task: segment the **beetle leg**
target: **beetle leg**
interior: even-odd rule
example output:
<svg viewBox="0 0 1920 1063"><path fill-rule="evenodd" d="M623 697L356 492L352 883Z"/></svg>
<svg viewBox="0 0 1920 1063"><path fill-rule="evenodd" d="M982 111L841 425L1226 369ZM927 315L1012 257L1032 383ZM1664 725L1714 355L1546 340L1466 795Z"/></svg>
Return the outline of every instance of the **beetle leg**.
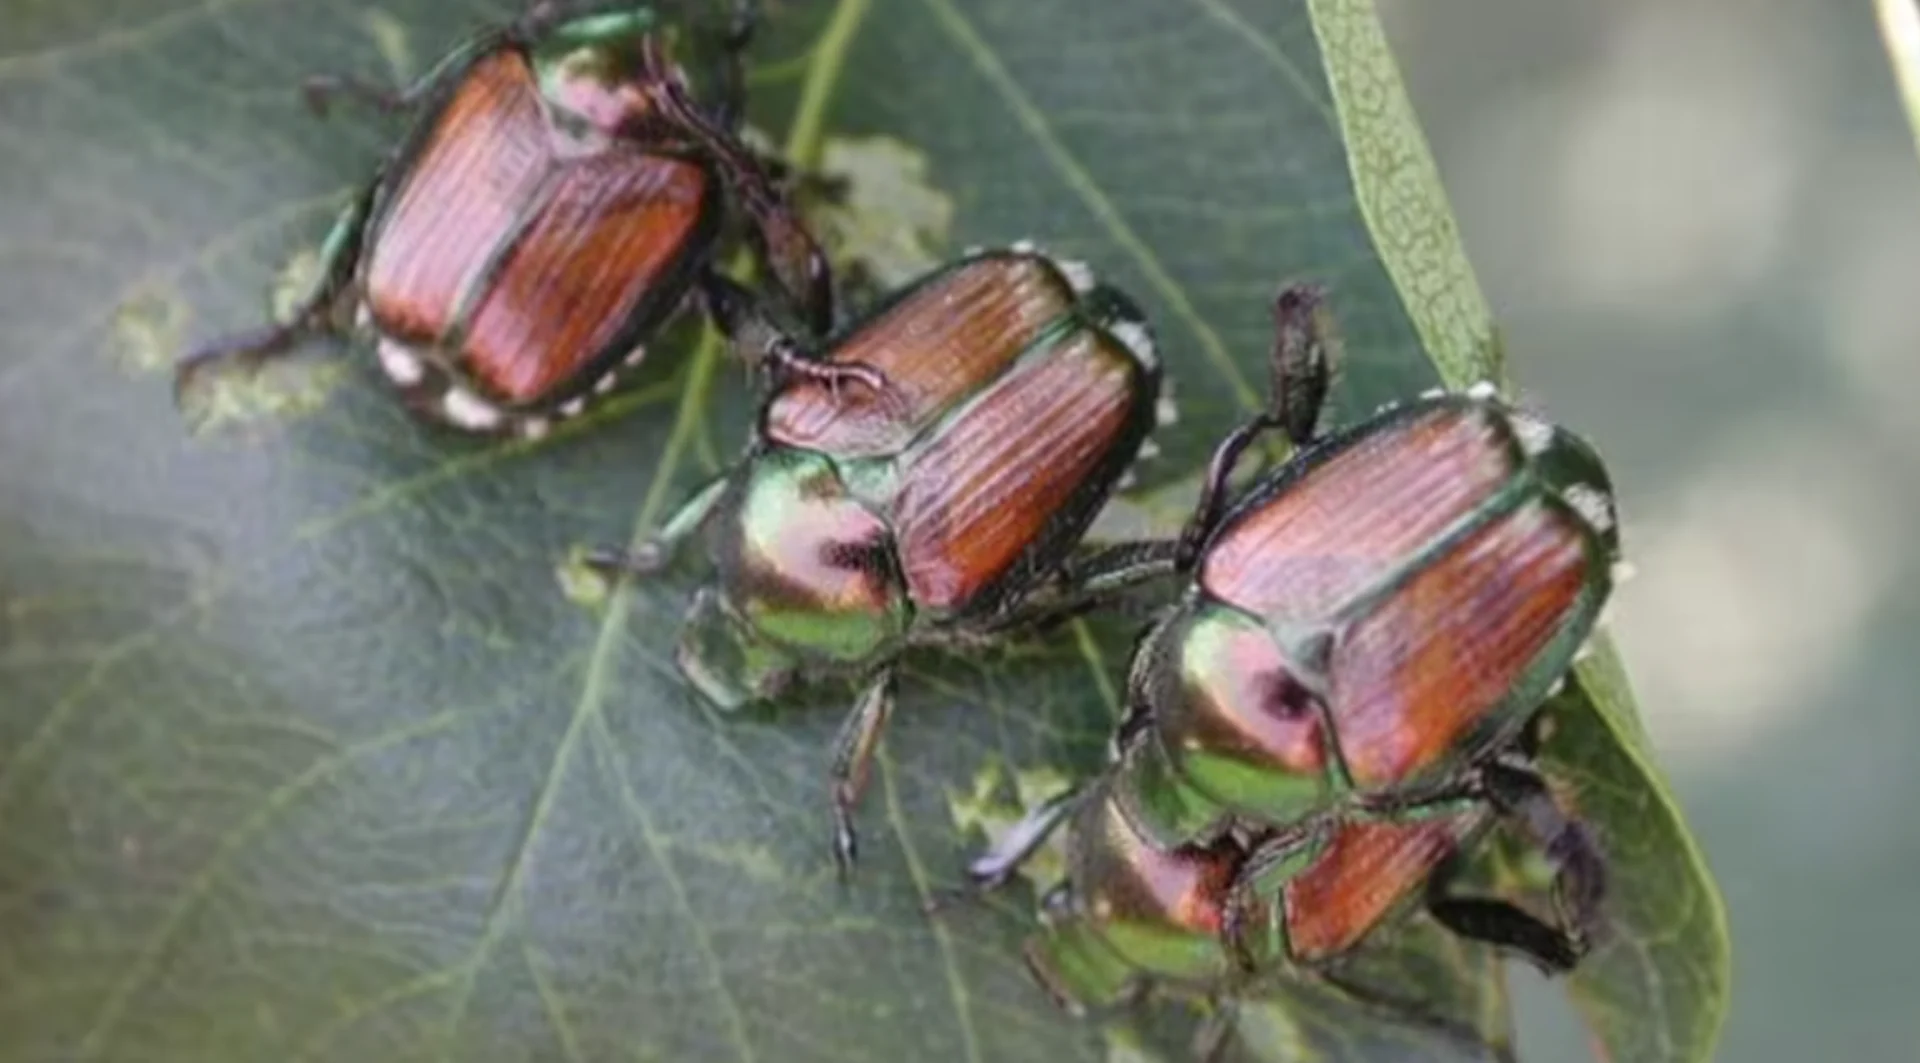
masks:
<svg viewBox="0 0 1920 1063"><path fill-rule="evenodd" d="M1285 287L1276 298L1273 311L1274 338L1270 354L1270 407L1230 434L1216 449L1210 459L1200 498L1179 540L1176 564L1185 572L1197 563L1203 544L1222 516L1234 469L1247 448L1266 431L1283 430L1296 449L1312 442L1329 386L1337 340L1323 287L1302 284Z"/></svg>
<svg viewBox="0 0 1920 1063"><path fill-rule="evenodd" d="M1222 912L1219 935L1222 945L1242 973L1251 974L1257 970L1259 958L1248 939L1251 919L1260 913L1262 902L1267 898L1279 896L1288 880L1297 875L1323 846L1327 832L1327 824L1317 819L1308 823L1270 832L1256 840L1245 855L1229 886Z"/></svg>
<svg viewBox="0 0 1920 1063"><path fill-rule="evenodd" d="M1607 890L1607 870L1604 855L1590 827L1562 809L1538 772L1509 763L1496 762L1485 767L1489 800L1508 818L1519 825L1557 868L1553 885L1556 904L1569 930L1562 935L1582 953L1588 948L1601 923L1601 910Z"/></svg>
<svg viewBox="0 0 1920 1063"><path fill-rule="evenodd" d="M1082 550L1069 557L1062 567L1059 582L1072 587L1079 598L1097 600L1131 589L1142 583L1173 574L1173 543L1158 539L1124 541Z"/></svg>
<svg viewBox="0 0 1920 1063"><path fill-rule="evenodd" d="M688 96L680 78L665 58L656 39L650 36L642 43L642 63L648 75L644 82L660 118L690 140L723 172L726 186L750 221L749 234L756 250L814 336L823 335L831 329L834 318L831 271L825 255L803 225L791 203L761 169L752 153L727 130L703 113Z"/></svg>
<svg viewBox="0 0 1920 1063"><path fill-rule="evenodd" d="M1285 287L1276 297L1273 309L1274 338L1270 354L1274 419L1295 447L1304 447L1313 441L1331 382L1340 342L1336 325L1327 304L1327 291L1319 285L1298 284Z"/></svg>
<svg viewBox="0 0 1920 1063"><path fill-rule="evenodd" d="M1557 905L1561 910L1565 926L1554 927L1512 902L1493 898L1455 895L1449 892L1464 863L1456 853L1428 880L1426 904L1433 917L1457 935L1519 952L1548 975L1570 971L1588 950L1605 888L1604 861L1588 830L1559 809L1537 774L1497 763L1488 767L1488 799L1502 814L1521 826L1557 865L1554 886Z"/></svg>
<svg viewBox="0 0 1920 1063"><path fill-rule="evenodd" d="M736 129L744 117L746 89L743 57L751 42L759 21L758 3L754 0L735 0L720 42L722 54L716 114L721 127L728 130Z"/></svg>
<svg viewBox="0 0 1920 1063"><path fill-rule="evenodd" d="M1378 817L1395 817L1426 812L1444 812L1446 806L1488 800L1488 793L1484 770L1474 770L1423 788L1377 794L1356 793L1353 799L1367 814Z"/></svg>
<svg viewBox="0 0 1920 1063"><path fill-rule="evenodd" d="M1166 540L1132 540L1082 550L1065 562L1052 580L1021 598L1000 614L983 619L976 629L982 634L1043 629L1102 605L1144 584L1172 575L1174 545Z"/></svg>
<svg viewBox="0 0 1920 1063"><path fill-rule="evenodd" d="M1135 741L1154 724L1154 686L1156 676L1163 674L1167 666L1165 654L1157 640L1161 629L1161 622L1154 622L1143 627L1135 638L1129 653L1130 664L1126 679L1123 713L1110 739L1110 755L1115 762L1123 759Z"/></svg>
<svg viewBox="0 0 1920 1063"><path fill-rule="evenodd" d="M931 915L951 905L973 900L1004 887L1027 861L1038 851L1069 816L1075 807L1080 792L1077 787L1069 787L1031 810L998 841L968 863L966 870L967 882L964 886L940 890L923 905L923 911Z"/></svg>
<svg viewBox="0 0 1920 1063"><path fill-rule="evenodd" d="M727 337L736 354L756 369L762 369L783 380L797 378L823 383L837 401L840 386L850 381L856 382L888 404L899 401L882 372L862 363L830 363L808 356L798 345L769 326L757 311L754 297L743 285L717 270L706 269L698 280L708 313L718 330Z"/></svg>
<svg viewBox="0 0 1920 1063"><path fill-rule="evenodd" d="M857 838L852 815L866 784L875 752L895 701L895 682L892 668L884 668L869 682L844 722L834 743L830 773L833 820L833 854L843 880L850 874L857 857Z"/></svg>
<svg viewBox="0 0 1920 1063"><path fill-rule="evenodd" d="M398 113L406 111L416 104L429 86L423 83L402 89L349 75L324 74L311 76L303 80L301 90L305 103L316 115L328 115L334 100L346 98L384 113Z"/></svg>
<svg viewBox="0 0 1920 1063"><path fill-rule="evenodd" d="M1584 951L1584 945L1562 930L1551 926L1514 904L1489 898L1451 896L1436 888L1427 899L1427 908L1434 918L1457 936L1519 953L1531 961L1545 975L1563 974L1575 967ZM1449 881L1458 875L1450 863L1434 876L1433 882Z"/></svg>
<svg viewBox="0 0 1920 1063"><path fill-rule="evenodd" d="M1078 803L1079 789L1071 787L1050 798L1025 816L996 844L968 863L967 875L975 891L986 892L1003 887L1027 860L1040 850L1047 840L1067 819Z"/></svg>
<svg viewBox="0 0 1920 1063"><path fill-rule="evenodd" d="M808 356L790 339L779 337L768 343L759 354L759 359L782 380L798 378L817 382L826 386L837 402L840 386L853 381L887 403L895 400L886 376L877 369L862 363L829 363Z"/></svg>
<svg viewBox="0 0 1920 1063"><path fill-rule="evenodd" d="M746 343L748 334L756 330L772 331L762 319L754 294L742 284L716 269L706 268L695 279L707 313L717 329L731 344Z"/></svg>
<svg viewBox="0 0 1920 1063"><path fill-rule="evenodd" d="M759 0L735 0L731 10L724 45L728 51L738 54L744 53L749 46L759 21Z"/></svg>
<svg viewBox="0 0 1920 1063"><path fill-rule="evenodd" d="M606 547L590 550L581 559L586 566L607 575L652 576L662 571L671 564L680 547L700 529L715 510L727 486L728 478L723 475L707 485L668 520L666 524L638 546L628 548Z"/></svg>
<svg viewBox="0 0 1920 1063"><path fill-rule="evenodd" d="M347 286L359 257L360 245L377 183L373 181L344 209L320 247L321 276L284 321L214 339L182 354L175 364L174 393L178 403L191 387L195 377L211 364L232 360L251 367L288 351L308 337L331 330L333 311Z"/></svg>
<svg viewBox="0 0 1920 1063"><path fill-rule="evenodd" d="M1231 475L1245 449L1273 425L1266 416L1262 416L1236 429L1218 445L1210 459L1199 498L1194 511L1177 541L1176 565L1180 571L1191 571L1198 561L1204 543L1221 517L1226 496L1229 492Z"/></svg>

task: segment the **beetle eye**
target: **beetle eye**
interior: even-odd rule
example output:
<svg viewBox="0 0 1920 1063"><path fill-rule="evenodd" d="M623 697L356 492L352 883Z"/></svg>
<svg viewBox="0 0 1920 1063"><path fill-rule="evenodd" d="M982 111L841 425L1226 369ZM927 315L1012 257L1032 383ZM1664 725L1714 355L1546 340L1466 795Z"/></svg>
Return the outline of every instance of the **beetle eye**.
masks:
<svg viewBox="0 0 1920 1063"><path fill-rule="evenodd" d="M825 544L820 551L824 563L832 568L873 573L885 573L889 567L885 543L879 540L870 539L857 541L838 541Z"/></svg>
<svg viewBox="0 0 1920 1063"><path fill-rule="evenodd" d="M1266 711L1275 718L1292 721L1302 720L1316 711L1317 700L1313 693L1296 678L1285 672L1280 672L1272 677L1268 694L1265 700Z"/></svg>

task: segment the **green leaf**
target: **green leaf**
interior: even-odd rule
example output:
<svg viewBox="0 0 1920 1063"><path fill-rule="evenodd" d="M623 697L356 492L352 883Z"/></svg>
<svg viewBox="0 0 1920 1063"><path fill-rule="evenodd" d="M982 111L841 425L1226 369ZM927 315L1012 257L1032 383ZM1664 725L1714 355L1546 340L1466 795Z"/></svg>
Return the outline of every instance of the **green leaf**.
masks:
<svg viewBox="0 0 1920 1063"><path fill-rule="evenodd" d="M1032 913L1024 891L928 919L919 909L980 840L954 823L984 769L1082 771L1098 764L1129 632L1120 620L983 654L914 656L863 817L866 859L851 890L837 889L826 849L824 751L850 689L827 683L765 714L721 718L696 703L672 669L670 647L695 574L601 593L566 563L579 544L626 540L654 525L738 444L750 413L749 389L693 338L656 354L652 375L567 431L534 445L477 443L415 424L366 363L324 343L227 398L222 427L195 438L171 403L165 364L184 343L253 323L401 129L391 120L343 109L323 122L302 111L296 81L312 71L415 76L494 7L414 0L385 5L0 1L0 454L0 1058L86 1060L1175 1059L1191 1020L1179 1006L1143 1011L1138 1033L1063 1019L1027 979L1017 949ZM1368 7L1346 3L1109 0L1095 17L1070 0L788 1L757 51L754 122L801 163L828 161L828 138L883 139L925 157L928 195L894 195L916 233L887 254L1035 237L1135 291L1158 323L1185 413L1150 484L1177 483L1260 394L1269 296L1288 277L1330 282L1351 358L1335 399L1342 419L1483 365L1491 332ZM1572 986L1617 1059L1706 1059L1725 998L1724 934L1716 898L1633 725L1624 685L1585 674L1552 749L1617 861L1619 935ZM1304 988L1247 1009L1242 1047L1257 1058L1433 1058L1430 1040ZM1367 960L1494 1035L1504 1028L1504 997L1488 958L1415 923ZM1341 135L1355 137L1356 198Z"/></svg>
<svg viewBox="0 0 1920 1063"><path fill-rule="evenodd" d="M1544 752L1545 765L1571 790L1571 801L1601 829L1612 867L1611 941L1574 975L1571 991L1606 1055L1619 1060L1689 1060L1710 1058L1725 1016L1731 971L1724 903L1647 744L1624 670L1610 641L1602 632L1554 707L1561 725ZM1348 142L1359 204L1416 327L1448 385L1460 387L1482 378L1505 382L1504 358L1495 328L1468 263L1436 172L1369 0L1309 0Z"/></svg>

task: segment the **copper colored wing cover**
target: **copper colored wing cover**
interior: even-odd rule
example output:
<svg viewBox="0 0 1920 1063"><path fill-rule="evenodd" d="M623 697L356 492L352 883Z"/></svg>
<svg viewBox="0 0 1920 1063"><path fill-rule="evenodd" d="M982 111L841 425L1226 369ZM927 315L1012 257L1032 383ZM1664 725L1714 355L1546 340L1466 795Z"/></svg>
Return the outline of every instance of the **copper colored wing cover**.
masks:
<svg viewBox="0 0 1920 1063"><path fill-rule="evenodd" d="M1536 501L1525 505L1477 532L1424 570L1349 629L1333 650L1330 708L1353 782L1362 787L1387 785L1405 779L1442 760L1497 705L1576 612L1589 569L1584 535L1569 514Z"/></svg>
<svg viewBox="0 0 1920 1063"><path fill-rule="evenodd" d="M1129 419L1144 381L1138 364L1115 340L1084 330L1071 335L1041 359L1027 360L997 381L920 448L908 452L892 516L901 564L912 597L934 610L960 610L1004 576L1073 500L1078 490L1105 463L1118 475L1111 456L1127 437Z"/></svg>
<svg viewBox="0 0 1920 1063"><path fill-rule="evenodd" d="M433 343L446 336L472 279L484 268L552 167L552 156L532 74L518 52L503 51L479 60L448 99L371 243L366 275L367 295L377 324L388 334L414 342Z"/></svg>
<svg viewBox="0 0 1920 1063"><path fill-rule="evenodd" d="M1397 905L1422 890L1427 879L1473 826L1473 814L1429 819L1350 822L1342 825L1316 860L1284 887L1284 910L1290 951L1295 961L1310 962L1332 958L1348 951L1392 913Z"/></svg>
<svg viewBox="0 0 1920 1063"><path fill-rule="evenodd" d="M714 193L708 173L695 164L617 146L570 163L553 186L540 213L514 247L474 315L465 346L470 371L495 393L517 404L553 394L593 366L619 336L644 299L688 254L700 252L698 231Z"/></svg>
<svg viewBox="0 0 1920 1063"><path fill-rule="evenodd" d="M1442 407L1397 426L1371 433L1319 465L1274 498L1241 516L1209 546L1199 579L1210 593L1255 615L1282 620L1324 620L1343 603L1418 552L1448 526L1487 500L1516 470L1515 458L1500 428L1481 410Z"/></svg>
<svg viewBox="0 0 1920 1063"><path fill-rule="evenodd" d="M861 362L885 373L893 393L883 401L860 387L841 387L836 394L817 381L797 381L783 388L768 404L764 428L771 441L847 457L870 457L899 453L949 409L995 379L1034 340L1072 308L1076 296L1057 271L1037 256L996 255L974 259L931 279L839 343L825 358L834 363Z"/></svg>
<svg viewBox="0 0 1920 1063"><path fill-rule="evenodd" d="M572 158L561 157L538 103L538 88L520 54L507 50L477 62L444 109L374 243L367 284L376 319L385 332L425 344L446 340L464 300L492 262L498 270L476 304L463 342L464 369L492 396L511 405L559 393L604 353L647 293L688 252L714 191L706 171L691 162L646 154L622 143Z"/></svg>

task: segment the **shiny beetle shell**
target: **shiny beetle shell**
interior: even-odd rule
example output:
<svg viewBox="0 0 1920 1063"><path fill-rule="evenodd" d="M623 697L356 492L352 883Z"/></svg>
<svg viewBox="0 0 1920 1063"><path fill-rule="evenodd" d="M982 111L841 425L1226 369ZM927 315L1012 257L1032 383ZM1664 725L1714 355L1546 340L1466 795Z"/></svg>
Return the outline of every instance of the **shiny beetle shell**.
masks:
<svg viewBox="0 0 1920 1063"><path fill-rule="evenodd" d="M1309 865L1286 883L1281 896L1281 917L1290 958L1296 963L1311 964L1334 959L1357 948L1368 934L1389 922L1420 895L1425 884L1448 857L1474 840L1489 819L1483 807L1470 807L1456 813L1398 820L1360 820L1341 823Z"/></svg>
<svg viewBox="0 0 1920 1063"><path fill-rule="evenodd" d="M1429 784L1512 736L1589 635L1608 594L1617 547L1605 470L1584 443L1483 396L1440 396L1402 405L1311 447L1252 489L1206 540L1194 584L1180 606L1145 641L1134 665L1133 692L1180 777L1229 811L1280 821L1313 810L1335 789L1377 796ZM1162 824L1176 838L1192 824Z"/></svg>
<svg viewBox="0 0 1920 1063"><path fill-rule="evenodd" d="M917 607L945 617L988 609L1027 574L1047 571L1076 540L1150 431L1159 368L1106 327L1137 322L1137 313L1108 288L1083 296L1056 263L1036 253L1003 252L978 255L928 277L833 346L827 362L863 362L885 374L894 393L891 405L872 393L831 395L819 382L798 383L776 396L766 409L766 437L774 443L826 452L844 465L864 461L889 465L890 489L873 500L893 530L904 589Z"/></svg>
<svg viewBox="0 0 1920 1063"><path fill-rule="evenodd" d="M692 270L710 254L719 233L719 181L711 169L689 157L651 152L642 141L606 136L590 128L569 132L549 117L531 60L516 48L481 56L421 126L412 163L375 202L358 277L384 368L424 408L481 430L514 414L554 411L589 392L673 313L692 285ZM585 105L596 95L624 103L617 119L606 105L589 108L617 128L645 117L645 100L572 82L567 91ZM427 393L471 394L465 410Z"/></svg>
<svg viewBox="0 0 1920 1063"><path fill-rule="evenodd" d="M708 106L692 99L687 69L664 54L669 38L686 57L699 53L694 33L666 28L653 5L606 1L530 6L513 21L469 37L417 84L397 92L351 78L321 77L307 83L311 103L342 95L415 116L409 132L346 207L321 249L319 277L281 323L217 339L183 355L175 369L176 394L183 395L204 367L223 362L250 364L285 353L306 336L350 326L365 336L387 376L422 416L469 432L538 435L617 385L617 372L644 359L647 345L689 300L702 298L726 332L750 297L712 266L729 206L744 214L744 230L782 295L816 334L832 321L831 271L765 168L734 134L740 108L739 54L751 33L751 10L742 9L717 40L723 63L710 73L721 98Z"/></svg>
<svg viewBox="0 0 1920 1063"><path fill-rule="evenodd" d="M974 643L1064 616L1172 571L1170 548L1075 554L1085 530L1140 452L1155 419L1162 381L1149 330L1137 307L1078 263L1059 263L1027 244L969 255L926 274L810 353L778 335L772 340L808 367L785 378L763 405L759 429L743 460L680 510L643 550L604 558L611 567L647 574L698 531L704 533L718 578L699 593L678 645L680 670L710 703L727 709L774 697L797 677L838 670L862 669L867 678L836 738L829 772L833 855L844 873L853 867L858 847L853 815L895 701L898 658L909 646ZM855 367L885 386L846 387Z"/></svg>
<svg viewBox="0 0 1920 1063"><path fill-rule="evenodd" d="M1032 974L1057 1002L1073 1012L1114 1007L1131 998L1145 982L1182 984L1200 991L1227 978L1234 967L1219 937L1228 893L1245 853L1232 838L1162 847L1143 834L1099 782L1083 799L1066 826L1067 879L1048 896L1039 931L1026 942L1025 955Z"/></svg>
<svg viewBox="0 0 1920 1063"><path fill-rule="evenodd" d="M1057 567L1134 457L1152 426L1159 367L1115 331L1143 327L1131 305L1110 289L1076 290L1064 270L1039 253L1006 251L977 254L927 276L826 346L825 362L864 362L887 376L887 395L800 380L783 386L764 407L761 445L721 502L716 554L733 611L762 636L811 655L844 661L865 659L915 623L955 625L993 613ZM852 611L873 617L865 639L843 639L844 625L820 625L809 635L803 616L828 617ZM785 468L807 469L808 486L798 486ZM777 612L794 621L782 627L758 620Z"/></svg>
<svg viewBox="0 0 1920 1063"><path fill-rule="evenodd" d="M1136 824L1109 791L1095 788L1067 825L1068 878L1026 950L1034 975L1058 1001L1076 1010L1119 1004L1144 983L1172 984L1203 992L1216 989L1237 973L1220 936L1228 897L1249 853L1234 834L1161 847ZM1312 969L1355 951L1371 933L1393 923L1422 898L1429 880L1455 851L1476 841L1493 821L1484 805L1464 805L1449 813L1396 820L1338 820L1274 898L1256 898L1247 911L1256 970Z"/></svg>

